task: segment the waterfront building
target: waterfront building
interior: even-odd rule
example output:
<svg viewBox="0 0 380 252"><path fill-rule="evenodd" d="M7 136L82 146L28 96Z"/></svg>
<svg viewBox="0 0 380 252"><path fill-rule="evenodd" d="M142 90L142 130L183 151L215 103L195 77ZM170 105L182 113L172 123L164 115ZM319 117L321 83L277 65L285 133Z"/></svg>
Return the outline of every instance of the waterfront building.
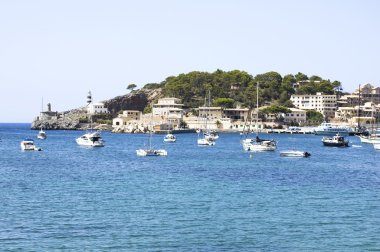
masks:
<svg viewBox="0 0 380 252"><path fill-rule="evenodd" d="M380 104L380 87L375 87L370 84L367 84L360 86L360 91L359 88L352 93L352 95L357 95L358 97L360 92L360 97L363 102L373 102L376 104Z"/></svg>
<svg viewBox="0 0 380 252"><path fill-rule="evenodd" d="M315 110L323 114L325 118L327 118L334 117L336 109L337 103L336 95L326 95L322 93L319 92L314 95L292 95L290 99L296 108L304 110Z"/></svg>
<svg viewBox="0 0 380 252"><path fill-rule="evenodd" d="M139 121L141 117L142 112L141 111L133 110L124 110L123 113L118 115L118 117L113 119L113 123L112 125L114 128L124 126L126 126L129 122L134 121Z"/></svg>
<svg viewBox="0 0 380 252"><path fill-rule="evenodd" d="M305 110L294 108L288 108L292 111L288 113L282 115L284 119L284 123L289 125L289 124L293 123L297 123L300 125L302 125L306 123L306 118L307 118Z"/></svg>
<svg viewBox="0 0 380 252"><path fill-rule="evenodd" d="M51 110L51 105L49 102L47 105L47 110L45 111L41 111L39 117L37 117L37 120L48 120L57 119L58 117L58 112L55 112Z"/></svg>
<svg viewBox="0 0 380 252"><path fill-rule="evenodd" d="M177 117L182 118L183 116L183 107L184 105L182 104L180 99L176 98L168 97L169 98L165 98L159 99L157 104L153 104L152 106L152 110L153 116L161 116L162 118L173 117Z"/></svg>
<svg viewBox="0 0 380 252"><path fill-rule="evenodd" d="M249 109L247 108L226 108L223 110L223 114L224 118L228 118L232 120L238 120L245 121L249 114Z"/></svg>
<svg viewBox="0 0 380 252"><path fill-rule="evenodd" d="M221 119L223 116L223 111L222 107L200 107L198 108L199 112L199 117L202 118L208 118L209 120L214 119Z"/></svg>
<svg viewBox="0 0 380 252"><path fill-rule="evenodd" d="M376 118L380 118L380 106L370 102L366 102L365 104L360 106L346 107L339 107L335 114L335 120L342 122L347 122L351 124L356 124L359 122L362 124L369 124L376 121Z"/></svg>

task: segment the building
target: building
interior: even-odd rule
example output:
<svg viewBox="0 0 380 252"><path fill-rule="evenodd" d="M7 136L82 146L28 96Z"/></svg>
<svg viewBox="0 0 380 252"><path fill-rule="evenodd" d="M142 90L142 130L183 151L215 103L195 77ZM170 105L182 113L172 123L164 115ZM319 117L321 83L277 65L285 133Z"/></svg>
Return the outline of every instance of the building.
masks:
<svg viewBox="0 0 380 252"><path fill-rule="evenodd" d="M376 118L380 118L380 106L376 106L375 104L370 102L366 102L365 104L360 106L346 107L340 107L335 113L335 120L343 122L347 122L351 124L355 124L359 122L363 124L369 124L376 121Z"/></svg>
<svg viewBox="0 0 380 252"><path fill-rule="evenodd" d="M351 94L353 95L344 95L339 98L337 102L337 106L340 107L352 107L359 104L359 95Z"/></svg>
<svg viewBox="0 0 380 252"><path fill-rule="evenodd" d="M184 105L182 104L180 99L176 98L161 98L163 99L159 99L157 104L153 104L152 109L153 116L160 116L164 118L170 117L171 114L173 117L173 114L181 117L182 119L183 113L183 107Z"/></svg>
<svg viewBox="0 0 380 252"><path fill-rule="evenodd" d="M363 102L373 102L376 104L380 104L380 87L375 87L370 84L366 84L362 86L360 86L360 91L359 88L352 93L352 95L357 95L358 97L360 92L360 98L362 101Z"/></svg>
<svg viewBox="0 0 380 252"><path fill-rule="evenodd" d="M126 126L129 122L134 121L139 121L141 117L142 112L141 111L133 110L126 110L122 112L124 113L118 115L118 117L113 119L113 122L112 127L117 127Z"/></svg>
<svg viewBox="0 0 380 252"><path fill-rule="evenodd" d="M200 107L198 108L199 112L199 117L202 118L207 118L211 120L214 119L221 119L223 116L223 112L222 107Z"/></svg>
<svg viewBox="0 0 380 252"><path fill-rule="evenodd" d="M41 111L39 117L37 117L37 120L48 120L57 119L58 117L58 112L55 112L51 110L51 105L49 102L47 105L47 110L45 111Z"/></svg>
<svg viewBox="0 0 380 252"><path fill-rule="evenodd" d="M296 108L304 110L315 110L323 114L325 118L327 118L334 117L337 105L337 100L336 95L325 95L319 92L314 95L292 95L290 99Z"/></svg>
<svg viewBox="0 0 380 252"><path fill-rule="evenodd" d="M223 111L224 118L228 118L232 120L238 120L245 121L247 118L249 113L249 109L247 108L225 108Z"/></svg>
<svg viewBox="0 0 380 252"><path fill-rule="evenodd" d="M301 86L306 85L311 83L311 82L310 80L303 80L299 81L293 84L293 87L295 90ZM320 81L316 80L314 82L313 80L312 83L320 83Z"/></svg>
<svg viewBox="0 0 380 252"><path fill-rule="evenodd" d="M100 114L104 114L109 113L108 109L105 107L104 103L100 102L95 102L97 103L92 102L87 105L87 113L91 115Z"/></svg>
<svg viewBox="0 0 380 252"><path fill-rule="evenodd" d="M293 123L297 123L300 125L301 125L305 124L307 119L306 112L305 110L294 108L288 108L292 111L289 113L287 113L282 115L284 119L284 123L289 125L289 124Z"/></svg>

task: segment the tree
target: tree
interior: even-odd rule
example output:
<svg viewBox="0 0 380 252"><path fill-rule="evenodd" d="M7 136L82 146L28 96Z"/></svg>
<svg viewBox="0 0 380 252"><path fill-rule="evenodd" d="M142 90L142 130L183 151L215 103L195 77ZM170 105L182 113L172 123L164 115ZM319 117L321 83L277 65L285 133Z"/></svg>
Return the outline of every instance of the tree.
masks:
<svg viewBox="0 0 380 252"><path fill-rule="evenodd" d="M295 76L297 82L302 81L308 80L308 76L307 75L300 72L298 72Z"/></svg>
<svg viewBox="0 0 380 252"><path fill-rule="evenodd" d="M324 120L324 116L319 112L314 110L308 110L306 113L307 121L309 125L317 125L321 124Z"/></svg>
<svg viewBox="0 0 380 252"><path fill-rule="evenodd" d="M132 93L133 89L137 87L137 85L135 84L129 84L127 87L128 90L131 90Z"/></svg>
<svg viewBox="0 0 380 252"><path fill-rule="evenodd" d="M232 108L234 104L234 100L230 98L218 98L214 100L213 103L214 106L218 106L226 108Z"/></svg>
<svg viewBox="0 0 380 252"><path fill-rule="evenodd" d="M152 113L152 107L148 105L148 106L145 107L143 113L146 114Z"/></svg>
<svg viewBox="0 0 380 252"><path fill-rule="evenodd" d="M263 114L267 115L272 114L274 114L276 118L276 121L280 121L281 115L282 114L290 113L292 111L286 107L277 105L272 105L267 107L266 107L260 110Z"/></svg>

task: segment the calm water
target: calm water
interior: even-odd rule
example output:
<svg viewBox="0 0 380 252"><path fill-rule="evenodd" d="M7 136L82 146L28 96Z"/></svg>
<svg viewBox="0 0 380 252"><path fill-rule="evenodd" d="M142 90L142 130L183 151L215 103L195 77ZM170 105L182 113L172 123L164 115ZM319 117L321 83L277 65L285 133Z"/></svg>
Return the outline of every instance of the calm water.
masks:
<svg viewBox="0 0 380 252"><path fill-rule="evenodd" d="M214 147L197 147L195 134L178 135L177 143L164 145L162 135L153 136L155 147L165 147L169 153L167 157L136 157L135 150L143 146L147 139L144 135L102 133L107 145L103 148L88 149L77 146L74 139L83 133L78 131L47 131L48 138L44 141L36 140L37 145L43 148L43 152L22 152L18 145L24 137L36 138L37 132L29 130L28 125L0 124L0 250L29 251L53 251L57 250L78 251L309 251L380 251L380 151L375 151L371 145L361 144L355 136L350 138L351 142L362 147L334 148L321 146L321 136L303 135L273 135L279 142L278 151L270 153L244 153L239 143L239 134L222 134ZM312 157L301 159L280 157L279 151L288 149L302 149L311 152Z"/></svg>

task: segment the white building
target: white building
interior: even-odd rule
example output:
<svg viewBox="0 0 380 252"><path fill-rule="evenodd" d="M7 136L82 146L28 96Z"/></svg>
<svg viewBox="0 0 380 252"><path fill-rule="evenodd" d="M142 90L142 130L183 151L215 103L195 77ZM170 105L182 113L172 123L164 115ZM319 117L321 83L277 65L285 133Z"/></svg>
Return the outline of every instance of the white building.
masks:
<svg viewBox="0 0 380 252"><path fill-rule="evenodd" d="M180 104L181 100L177 98L161 98L163 99L159 99L157 104L153 104L152 110L153 116L160 116L163 118L173 118L182 119L183 115L183 104Z"/></svg>
<svg viewBox="0 0 380 252"><path fill-rule="evenodd" d="M108 109L105 107L104 103L100 102L92 102L87 105L87 113L91 115L98 114L102 114L109 113Z"/></svg>
<svg viewBox="0 0 380 252"><path fill-rule="evenodd" d="M283 114L284 122L287 124L293 123L297 123L301 125L305 123L306 123L306 118L307 118L305 110L293 108L288 108L292 111L289 113Z"/></svg>
<svg viewBox="0 0 380 252"><path fill-rule="evenodd" d="M129 122L133 121L137 121L140 120L142 112L141 111L133 110L126 110L122 112L124 113L118 115L118 117L113 119L113 125L111 125L115 128L123 126L126 126Z"/></svg>
<svg viewBox="0 0 380 252"><path fill-rule="evenodd" d="M307 110L315 110L323 114L326 118L330 117L334 117L335 112L336 110L337 102L336 95L325 95L321 93L317 93L316 95L292 95L290 99L293 103L295 107L300 109Z"/></svg>

